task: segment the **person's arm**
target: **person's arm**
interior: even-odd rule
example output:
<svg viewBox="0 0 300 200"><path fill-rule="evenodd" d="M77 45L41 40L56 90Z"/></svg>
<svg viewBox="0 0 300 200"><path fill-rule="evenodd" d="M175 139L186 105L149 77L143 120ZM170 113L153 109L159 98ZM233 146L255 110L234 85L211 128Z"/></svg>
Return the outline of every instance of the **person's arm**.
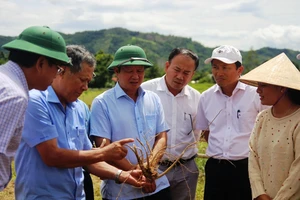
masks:
<svg viewBox="0 0 300 200"><path fill-rule="evenodd" d="M124 158L119 160L115 160L105 161L108 163L120 169L128 171L129 170L135 169L136 167L137 166L133 165L124 157ZM93 138L97 147L99 147L104 144L103 143L104 138L100 137L98 137L94 136ZM109 139L105 139L105 143L104 146L106 146L112 143L111 142Z"/></svg>
<svg viewBox="0 0 300 200"><path fill-rule="evenodd" d="M102 148L95 148L91 150L73 150L60 148L58 147L56 138L54 138L41 143L36 146L36 150L37 149L44 163L49 166L53 167L70 168L88 165L94 163L102 161L106 161L117 160L124 158L127 154L127 149L123 145L130 142L135 141L132 139L124 139L110 144Z"/></svg>
<svg viewBox="0 0 300 200"><path fill-rule="evenodd" d="M291 166L289 170L288 176L283 183L282 186L274 198L274 200L291 199L297 192L299 195L300 187L300 182L298 176L299 178L300 170L300 143L300 125L298 124L293 131L292 135L293 139L292 138L293 143L294 151L294 160L291 164ZM298 120L299 122L299 119L295 119L293 120ZM300 115L295 115L298 116ZM293 155L289 155L292 156L293 156Z"/></svg>
<svg viewBox="0 0 300 200"><path fill-rule="evenodd" d="M99 177L103 180L107 179L116 180L116 179L121 183L126 183L136 187L141 187L145 185L146 183L144 178L142 178L142 174L141 170L121 171L113 166L110 165L105 162L100 162L86 166L87 170L94 175Z"/></svg>
<svg viewBox="0 0 300 200"><path fill-rule="evenodd" d="M257 152L257 146L262 144L259 144L259 139L258 134L259 136L260 129L259 127L263 126L261 123L262 120L258 121L260 115L258 115L252 132L250 137L249 144L249 150L250 148L249 157L249 175L251 186L252 192L252 196L254 199L259 197L259 196L264 194L264 196L266 195L264 186L263 181L261 177L261 173L259 159L262 155L258 155Z"/></svg>

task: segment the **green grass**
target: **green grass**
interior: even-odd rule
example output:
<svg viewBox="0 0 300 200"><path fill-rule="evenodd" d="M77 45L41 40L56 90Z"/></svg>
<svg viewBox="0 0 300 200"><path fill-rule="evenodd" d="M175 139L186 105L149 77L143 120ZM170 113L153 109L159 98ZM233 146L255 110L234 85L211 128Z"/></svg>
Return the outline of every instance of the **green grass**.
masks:
<svg viewBox="0 0 300 200"><path fill-rule="evenodd" d="M197 187L196 200L202 200L203 198L204 182L205 179L204 168L206 161L206 159L200 158L196 158L196 162L200 172ZM85 102L88 106L90 106L94 98L103 92L108 89L88 89L90 90L84 92L79 98ZM0 199L7 200L14 200L14 189L15 173L13 170L13 175L12 180L4 191L0 192ZM98 177L92 176L93 181L94 189L95 200L101 199L100 188L100 180ZM201 92L205 91L208 87L212 86L214 84L203 83L205 84L191 84L189 85ZM206 142L200 142L199 145L199 153L204 153L206 148L207 144ZM14 170L14 165L13 168Z"/></svg>

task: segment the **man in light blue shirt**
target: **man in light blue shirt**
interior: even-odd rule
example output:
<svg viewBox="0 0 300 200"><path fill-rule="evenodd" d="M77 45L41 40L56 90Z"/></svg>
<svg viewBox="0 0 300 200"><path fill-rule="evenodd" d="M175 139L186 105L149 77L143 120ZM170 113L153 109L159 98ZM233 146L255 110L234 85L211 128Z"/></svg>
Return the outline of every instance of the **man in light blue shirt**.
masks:
<svg viewBox="0 0 300 200"><path fill-rule="evenodd" d="M93 77L94 68L96 64L95 59L89 52L82 47L75 45L67 46L67 53L72 58L73 66L69 68L65 66L61 67L61 72L54 80L52 84L47 90L43 91L31 90L29 104L26 113L24 129L22 135L21 143L16 154L15 164L16 170L15 195L17 200L22 199L30 200L31 199L72 199L81 200L86 199L83 187L83 179L84 179L82 167L91 173L104 179L117 179L115 181L126 182L135 186L141 186L141 183L134 179L141 175L138 171L128 172L124 172L116 176L118 169L100 161L116 160L121 159L126 155L127 150L123 145L134 140L132 139L125 139L114 143L106 147L93 149L86 132L86 126L89 118L86 104L77 98L88 89L88 84Z"/></svg>
<svg viewBox="0 0 300 200"><path fill-rule="evenodd" d="M153 153L149 158L151 163L159 151L166 149L167 137L166 133L169 129L165 121L163 109L159 97L153 92L143 90L140 86L144 78L145 68L153 66L147 59L145 52L139 46L129 45L118 49L115 55L114 60L107 69L114 71L118 79L118 81L115 87L101 94L93 100L91 111L91 131L90 135L95 137L96 146L99 146L104 138L107 140L106 144L128 137L139 139L144 147L138 142L134 143L140 151L139 152L145 159L147 152L151 149ZM123 185L117 184L113 181L109 180L102 181L101 186L101 193L104 200L109 199L117 199L121 200L136 199L154 200L158 199L171 200L168 179L164 176L154 181L155 180L151 180L148 186L141 188L135 188L129 185ZM119 161L112 161L111 164L123 170L131 170L136 168L137 164L137 159L132 151L128 151L126 158ZM156 169L160 159L163 154L160 154L153 163Z"/></svg>

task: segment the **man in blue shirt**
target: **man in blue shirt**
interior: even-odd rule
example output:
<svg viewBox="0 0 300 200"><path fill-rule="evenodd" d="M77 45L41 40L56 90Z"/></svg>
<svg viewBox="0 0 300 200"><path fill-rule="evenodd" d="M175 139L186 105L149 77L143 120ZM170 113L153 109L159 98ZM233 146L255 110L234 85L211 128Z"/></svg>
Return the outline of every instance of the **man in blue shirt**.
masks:
<svg viewBox="0 0 300 200"><path fill-rule="evenodd" d="M155 169L158 163L165 150L167 141L167 132L169 129L165 121L163 109L159 97L153 92L143 90L140 86L144 78L145 68L153 66L147 59L144 50L137 46L129 45L118 49L115 55L114 60L107 69L116 73L118 81L115 87L101 94L93 100L91 111L91 136L95 137L96 146L99 146L104 138L107 140L106 144L128 137L140 139L141 143L135 142L136 147L139 149L140 156L146 157L148 152L150 164L153 161ZM101 184L101 192L103 199L117 199L121 200L134 199L156 200L158 199L171 200L168 179L164 176L154 181L152 179L149 184L142 188L135 188L126 184L122 185L118 184L110 180L104 180ZM119 161L111 161L113 165L123 170L131 170L136 168L137 164L137 159L132 151L128 151L126 158ZM158 152L163 153L156 157ZM150 150L154 153L149 155Z"/></svg>
<svg viewBox="0 0 300 200"><path fill-rule="evenodd" d="M82 47L73 45L67 47L67 53L71 58L73 63L72 67L61 66L61 72L54 80L52 84L47 90L43 91L31 90L28 108L26 112L25 123L21 141L15 160L16 173L15 190L16 199L24 199L28 200L33 199L72 199L81 200L85 199L85 195L83 187L83 173L82 166L91 173L104 179L115 179L120 182L126 182L138 187L142 184L135 179L141 175L138 171L128 172L124 172L118 175L118 169L102 161L116 160L121 159L127 154L127 150L123 145L134 140L132 139L126 139L118 141L106 147L93 149L86 132L86 126L88 122L89 114L86 104L77 99L82 93L88 89L88 83L92 80L94 69L96 65L95 57Z"/></svg>

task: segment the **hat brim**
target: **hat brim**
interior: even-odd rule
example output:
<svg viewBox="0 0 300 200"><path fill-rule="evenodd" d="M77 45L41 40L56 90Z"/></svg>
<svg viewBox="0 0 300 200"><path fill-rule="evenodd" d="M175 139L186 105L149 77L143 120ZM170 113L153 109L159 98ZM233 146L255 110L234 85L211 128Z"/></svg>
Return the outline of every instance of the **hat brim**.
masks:
<svg viewBox="0 0 300 200"><path fill-rule="evenodd" d="M203 62L206 64L212 63L210 62L214 59L219 60L223 62L228 64L232 64L238 61L228 59L223 57L210 57L212 58L208 58Z"/></svg>
<svg viewBox="0 0 300 200"><path fill-rule="evenodd" d="M298 90L300 90L300 86L299 82L300 78L300 73L299 71L288 58L284 53L282 53L252 70L246 74L240 77L240 81L246 84L247 84L258 87L258 83L264 83L279 86L293 89Z"/></svg>
<svg viewBox="0 0 300 200"><path fill-rule="evenodd" d="M141 60L132 60L134 61L130 61L123 63L121 62L123 61L114 61L109 65L107 69L110 71L113 71L114 68L118 66L119 66L120 63L122 63L121 67L122 66L144 66L146 68L152 67L153 65L152 63Z"/></svg>
<svg viewBox="0 0 300 200"><path fill-rule="evenodd" d="M10 50L16 49L14 50L20 50L38 54L41 55L46 56L53 59L58 61L62 64L70 66L72 65L70 59L67 55L66 53L61 52L47 49L42 47L23 40L16 39L2 46L3 49Z"/></svg>

